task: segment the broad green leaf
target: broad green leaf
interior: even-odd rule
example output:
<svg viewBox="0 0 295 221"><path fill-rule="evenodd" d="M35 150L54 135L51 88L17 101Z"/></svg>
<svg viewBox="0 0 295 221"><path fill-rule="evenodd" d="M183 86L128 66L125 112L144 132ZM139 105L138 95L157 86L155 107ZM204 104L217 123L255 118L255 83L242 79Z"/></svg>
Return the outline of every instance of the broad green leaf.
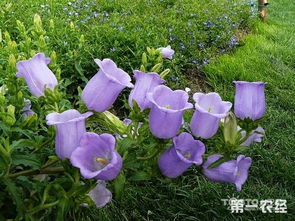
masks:
<svg viewBox="0 0 295 221"><path fill-rule="evenodd" d="M136 172L132 177L131 175L130 180L135 181L140 181L149 180L151 177L152 176L148 173L144 171L140 171Z"/></svg>
<svg viewBox="0 0 295 221"><path fill-rule="evenodd" d="M121 172L119 176L114 180L115 197L118 200L120 200L122 197L124 190L126 179L126 178L123 172Z"/></svg>
<svg viewBox="0 0 295 221"><path fill-rule="evenodd" d="M22 165L27 166L33 169L37 169L42 167L41 166L40 157L39 159L36 155L23 153L12 154L12 164L15 165Z"/></svg>
<svg viewBox="0 0 295 221"><path fill-rule="evenodd" d="M16 206L18 214L16 215L19 217L23 217L24 211L24 205L21 194L20 190L12 180L6 177L2 179L4 184L6 185L6 191L8 191L12 198ZM16 220L18 220L17 218Z"/></svg>

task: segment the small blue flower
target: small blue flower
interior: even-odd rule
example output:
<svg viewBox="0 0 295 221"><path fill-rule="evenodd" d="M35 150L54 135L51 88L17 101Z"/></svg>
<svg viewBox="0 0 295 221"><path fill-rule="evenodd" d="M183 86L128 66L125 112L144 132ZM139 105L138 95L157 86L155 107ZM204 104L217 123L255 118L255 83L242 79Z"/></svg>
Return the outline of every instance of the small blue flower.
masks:
<svg viewBox="0 0 295 221"><path fill-rule="evenodd" d="M200 42L199 44L198 42L198 45L200 48L204 48L204 43Z"/></svg>
<svg viewBox="0 0 295 221"><path fill-rule="evenodd" d="M171 77L174 82L175 80L175 82L179 80L179 78L178 77L174 75L174 76Z"/></svg>
<svg viewBox="0 0 295 221"><path fill-rule="evenodd" d="M206 59L203 59L202 63L204 64L202 65L208 65L209 63L210 62Z"/></svg>
<svg viewBox="0 0 295 221"><path fill-rule="evenodd" d="M169 40L172 41L176 40L176 37L170 37Z"/></svg>

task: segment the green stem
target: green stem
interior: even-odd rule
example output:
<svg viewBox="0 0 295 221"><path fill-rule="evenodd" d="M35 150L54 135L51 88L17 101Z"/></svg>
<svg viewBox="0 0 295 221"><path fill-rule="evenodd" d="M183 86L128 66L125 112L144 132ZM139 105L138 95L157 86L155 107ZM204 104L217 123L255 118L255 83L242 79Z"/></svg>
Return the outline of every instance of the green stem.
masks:
<svg viewBox="0 0 295 221"><path fill-rule="evenodd" d="M57 167L53 168L43 168L40 170L26 170L22 171L12 174L9 175L10 178L15 178L19 176L26 176L42 174L51 174L60 173L65 171L63 167Z"/></svg>
<svg viewBox="0 0 295 221"><path fill-rule="evenodd" d="M55 201L51 203L46 204L38 206L28 211L28 213L33 214L41 210L49 208L54 206L58 204L59 202L59 200Z"/></svg>

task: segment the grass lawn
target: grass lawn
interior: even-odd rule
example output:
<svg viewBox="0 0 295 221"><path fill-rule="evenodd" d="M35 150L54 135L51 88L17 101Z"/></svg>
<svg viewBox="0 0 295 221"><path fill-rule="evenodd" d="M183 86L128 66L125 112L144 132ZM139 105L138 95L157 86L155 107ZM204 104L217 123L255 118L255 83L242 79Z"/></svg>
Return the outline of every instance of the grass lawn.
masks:
<svg viewBox="0 0 295 221"><path fill-rule="evenodd" d="M225 99L233 101L234 91L232 81L236 80L259 81L266 81L267 113L262 123L267 135L261 144L255 145L248 153L253 159L250 175L241 193L236 193L233 186L208 182L205 177L195 175L197 171L191 170L181 177L173 180L161 180L140 184L127 190L124 198L121 203L113 201L111 205L96 213L99 218L105 220L240 220L294 220L295 216L295 150L294 146L295 138L295 46L295 25L294 20L295 6L290 0L280 0L271 2L269 9L269 19L268 23L255 22L252 33L243 38L244 45L238 48L228 55L223 55L207 66L204 72L206 76L207 83ZM232 214L222 204L221 199L227 199L231 197L237 197L243 199L287 199L288 214L264 214L260 211L245 211L242 215Z"/></svg>

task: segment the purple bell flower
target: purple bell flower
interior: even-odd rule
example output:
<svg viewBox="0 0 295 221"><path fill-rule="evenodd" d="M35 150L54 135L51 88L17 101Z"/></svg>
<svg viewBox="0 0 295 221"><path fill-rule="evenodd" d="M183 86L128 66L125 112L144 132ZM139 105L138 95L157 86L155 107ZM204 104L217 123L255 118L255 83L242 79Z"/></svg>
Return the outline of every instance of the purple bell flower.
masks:
<svg viewBox="0 0 295 221"><path fill-rule="evenodd" d="M62 113L51 113L46 116L47 125L56 125L55 150L57 155L60 159L69 158L74 150L78 147L81 138L86 131L85 124L85 119L92 115L92 112L88 112L81 114L76 110L72 109L66 111Z"/></svg>
<svg viewBox="0 0 295 221"><path fill-rule="evenodd" d="M231 102L222 101L221 97L216 93L210 93L206 94L202 93L195 93L193 96L194 101L196 102L195 105L196 110L194 113L190 123L190 127L192 132L195 136L200 137L207 139L213 136L217 131L220 123L220 119L225 117L232 106Z"/></svg>
<svg viewBox="0 0 295 221"><path fill-rule="evenodd" d="M264 115L266 107L265 96L264 92L265 84L264 82L254 82L238 81L234 81L236 88L234 107L234 111L237 117L241 119L250 118L250 119L255 120L260 119Z"/></svg>
<svg viewBox="0 0 295 221"><path fill-rule="evenodd" d="M34 114L35 114L35 112L31 110L31 101L28 99L24 99L25 106L24 106L22 110L24 111L23 114L24 118L26 118Z"/></svg>
<svg viewBox="0 0 295 221"><path fill-rule="evenodd" d="M249 146L254 142L261 142L263 135L264 137L265 132L263 128L261 127L257 127L256 129L251 132L251 134L246 141L241 144L243 146ZM243 137L247 136L246 135L246 132L244 131L241 132L242 136ZM258 132L260 133L257 133Z"/></svg>
<svg viewBox="0 0 295 221"><path fill-rule="evenodd" d="M24 78L30 91L34 96L39 97L44 95L44 92L45 88L49 88L49 89L53 90L58 83L56 78L52 71L46 66L50 63L51 59L46 57L44 53L37 53L32 59L20 61L16 64L18 72L15 77L20 77Z"/></svg>
<svg viewBox="0 0 295 221"><path fill-rule="evenodd" d="M101 208L105 206L105 205L111 201L112 197L112 193L107 189L104 181L99 180L97 183L96 187L89 192L89 196L94 202L97 208Z"/></svg>
<svg viewBox="0 0 295 221"><path fill-rule="evenodd" d="M158 138L167 139L174 137L178 132L180 128L183 121L183 114L184 110L193 108L193 104L187 102L189 97L185 91L179 90L172 91L169 87L162 85L155 87L152 93L148 93L147 97L151 101L152 105L149 117L149 125L151 133Z"/></svg>
<svg viewBox="0 0 295 221"><path fill-rule="evenodd" d="M124 124L128 126L131 122L132 124L132 120L128 118L124 118L123 121Z"/></svg>
<svg viewBox="0 0 295 221"><path fill-rule="evenodd" d="M162 58L172 59L173 56L175 52L171 47L169 44L168 46L164 48L165 47L158 48L158 49L162 55L164 57Z"/></svg>
<svg viewBox="0 0 295 221"><path fill-rule="evenodd" d="M136 79L136 83L129 96L128 102L131 108L134 105L132 104L133 100L135 100L139 106L141 110L143 110L150 107L151 106L151 102L147 99L147 93L151 92L155 87L165 82L157 73L151 72L147 73L136 70L132 73L134 73L134 78Z"/></svg>
<svg viewBox="0 0 295 221"><path fill-rule="evenodd" d="M202 156L205 151L205 145L201 141L195 140L189 133L183 132L178 136L173 138L173 146L169 149L164 152L160 157L158 161L158 164L162 174L167 177L174 178L180 175L184 172L193 164L198 165L202 165Z"/></svg>
<svg viewBox="0 0 295 221"><path fill-rule="evenodd" d="M252 159L243 155L239 155L236 160L232 160L225 162L214 168L212 168L208 169L207 167L222 157L222 155L215 154L208 157L207 161L203 164L203 172L207 178L213 181L218 182L222 182L231 183L235 185L238 192L241 191L242 186L246 181L248 177L248 171L251 165L252 161Z"/></svg>
<svg viewBox="0 0 295 221"><path fill-rule="evenodd" d="M80 169L81 174L84 178L89 179L93 178L101 180L112 180L117 177L122 167L122 158L115 149L115 139L112 135L108 134L103 134L99 135L91 132L86 132L81 139L79 147L75 149L71 156L71 161L72 165Z"/></svg>
<svg viewBox="0 0 295 221"><path fill-rule="evenodd" d="M98 112L102 112L108 109L115 101L118 96L122 90L126 87L132 88L133 86L130 76L124 71L122 69L118 68L116 64L110 59L105 59L102 61L96 58L95 61L100 68L99 72L92 77L85 87L82 93L82 99L86 105L88 109L92 109Z"/></svg>

